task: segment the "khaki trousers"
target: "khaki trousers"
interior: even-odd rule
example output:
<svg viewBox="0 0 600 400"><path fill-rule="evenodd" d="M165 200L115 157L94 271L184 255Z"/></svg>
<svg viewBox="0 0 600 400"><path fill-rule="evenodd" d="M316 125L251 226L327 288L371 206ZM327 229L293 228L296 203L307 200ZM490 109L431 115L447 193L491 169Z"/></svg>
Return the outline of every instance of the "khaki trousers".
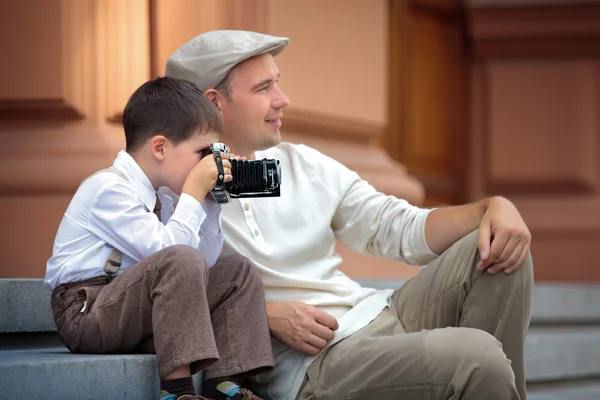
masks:
<svg viewBox="0 0 600 400"><path fill-rule="evenodd" d="M529 323L533 280L533 266L530 254L518 270L508 275L501 272L495 275L478 271L475 267L479 260L477 244L477 230L459 241L393 294L390 306L366 327L322 352L310 366L297 399L357 399L384 400L441 399L526 400L523 354L523 346Z"/></svg>
<svg viewBox="0 0 600 400"><path fill-rule="evenodd" d="M182 365L191 364L192 374L205 369L205 378L243 374L250 375L272 369L273 361L262 282L253 264L247 259L238 254L220 258L215 266L209 270L204 259L196 249L188 246L171 246L125 270L109 283L103 277L62 285L53 290L52 308L59 336L71 351L77 353L156 353L160 378Z"/></svg>

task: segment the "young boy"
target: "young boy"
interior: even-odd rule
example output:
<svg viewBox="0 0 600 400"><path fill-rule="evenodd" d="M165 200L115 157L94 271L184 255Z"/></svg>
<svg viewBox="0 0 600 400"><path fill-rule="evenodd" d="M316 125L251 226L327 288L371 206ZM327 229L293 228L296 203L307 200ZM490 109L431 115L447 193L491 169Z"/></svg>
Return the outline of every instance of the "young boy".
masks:
<svg viewBox="0 0 600 400"><path fill-rule="evenodd" d="M217 168L214 157L200 155L211 143L218 142L222 128L219 111L193 83L171 78L158 78L144 84L133 93L124 110L123 123L126 139L126 150L119 152L112 166L91 176L81 184L64 215L56 236L52 257L48 260L45 281L52 290L52 308L59 335L70 351L77 353L120 353L149 352L156 353L161 385L161 399L196 399L191 376L204 368L203 395L215 399L260 399L242 387L245 378L272 368L273 361L261 279L250 261L239 255L220 258L223 240L220 222L220 205L212 200L211 190L217 179ZM225 181L232 180L229 160L223 159ZM163 186L180 196L178 203L161 191L156 191Z"/></svg>

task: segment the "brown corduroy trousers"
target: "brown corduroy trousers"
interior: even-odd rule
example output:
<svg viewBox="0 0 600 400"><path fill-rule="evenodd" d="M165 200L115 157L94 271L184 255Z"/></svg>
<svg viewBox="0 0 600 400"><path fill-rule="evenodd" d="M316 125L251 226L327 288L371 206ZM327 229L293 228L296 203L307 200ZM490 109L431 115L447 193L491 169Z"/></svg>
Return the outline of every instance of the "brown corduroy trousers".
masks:
<svg viewBox="0 0 600 400"><path fill-rule="evenodd" d="M65 345L74 353L156 353L160 378L167 375L179 366L191 364L192 374L204 369L206 379L241 374L249 376L270 369L274 366L262 282L257 271L249 260L238 254L220 258L215 266L208 270L205 260L197 250L188 246L177 245L166 248L122 272L110 282L103 277L61 285L52 292L52 309L58 333Z"/></svg>

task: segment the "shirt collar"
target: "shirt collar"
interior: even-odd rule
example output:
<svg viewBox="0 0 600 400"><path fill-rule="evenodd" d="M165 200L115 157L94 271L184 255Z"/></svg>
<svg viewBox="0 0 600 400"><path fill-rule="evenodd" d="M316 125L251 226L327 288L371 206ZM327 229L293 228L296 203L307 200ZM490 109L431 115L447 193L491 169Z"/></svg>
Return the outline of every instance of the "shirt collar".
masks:
<svg viewBox="0 0 600 400"><path fill-rule="evenodd" d="M123 150L120 150L113 163L113 167L124 173L134 190L138 195L138 197L147 209L149 211L153 211L156 203L156 193L149 179L137 163L130 154Z"/></svg>

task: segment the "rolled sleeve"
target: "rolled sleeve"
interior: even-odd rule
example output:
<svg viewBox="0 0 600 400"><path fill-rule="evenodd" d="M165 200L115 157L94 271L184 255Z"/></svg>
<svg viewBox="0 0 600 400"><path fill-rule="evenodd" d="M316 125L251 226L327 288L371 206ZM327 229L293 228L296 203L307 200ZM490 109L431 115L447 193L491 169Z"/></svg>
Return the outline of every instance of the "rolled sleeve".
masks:
<svg viewBox="0 0 600 400"><path fill-rule="evenodd" d="M425 223L431 210L432 209L420 209L418 213L414 217L413 223L407 228L410 232L405 232L402 238L401 245L401 252L404 259L407 263L415 265L425 265L436 259L439 255L431 251L426 241L425 230Z"/></svg>

